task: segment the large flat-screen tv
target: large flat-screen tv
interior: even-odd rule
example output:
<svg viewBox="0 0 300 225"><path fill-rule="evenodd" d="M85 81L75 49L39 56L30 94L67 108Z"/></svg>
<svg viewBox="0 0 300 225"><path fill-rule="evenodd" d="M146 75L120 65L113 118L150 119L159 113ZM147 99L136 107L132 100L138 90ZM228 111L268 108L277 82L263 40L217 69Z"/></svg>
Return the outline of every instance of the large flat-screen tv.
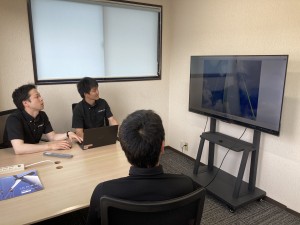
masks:
<svg viewBox="0 0 300 225"><path fill-rule="evenodd" d="M257 130L275 135L279 135L286 74L288 59L288 55L239 55L237 56L191 56L189 98L189 111L205 115L217 119L251 128Z"/></svg>

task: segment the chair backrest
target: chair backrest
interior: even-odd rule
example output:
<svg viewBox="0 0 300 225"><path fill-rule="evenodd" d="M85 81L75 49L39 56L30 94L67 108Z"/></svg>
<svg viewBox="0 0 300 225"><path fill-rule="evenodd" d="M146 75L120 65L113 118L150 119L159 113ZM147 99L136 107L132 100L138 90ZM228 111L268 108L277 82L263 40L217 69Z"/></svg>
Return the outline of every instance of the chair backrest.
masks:
<svg viewBox="0 0 300 225"><path fill-rule="evenodd" d="M17 110L15 109L12 109L10 110L1 111L0 114L0 148L2 148L3 141L3 137L6 123L6 121L9 115L15 111Z"/></svg>
<svg viewBox="0 0 300 225"><path fill-rule="evenodd" d="M72 103L72 113L74 109L78 103Z"/></svg>
<svg viewBox="0 0 300 225"><path fill-rule="evenodd" d="M200 188L186 195L176 198L168 200L151 202L147 201L132 201L119 199L107 196L104 196L100 198L101 225L185 225L190 224L199 225L201 221L205 198L205 188Z"/></svg>

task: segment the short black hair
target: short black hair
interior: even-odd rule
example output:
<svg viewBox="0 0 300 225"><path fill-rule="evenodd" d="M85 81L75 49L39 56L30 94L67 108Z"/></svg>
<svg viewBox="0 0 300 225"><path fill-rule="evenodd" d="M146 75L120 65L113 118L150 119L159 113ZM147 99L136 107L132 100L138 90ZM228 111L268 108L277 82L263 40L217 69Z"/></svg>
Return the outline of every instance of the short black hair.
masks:
<svg viewBox="0 0 300 225"><path fill-rule="evenodd" d="M137 167L144 168L155 167L158 163L161 150L162 144L164 140L165 136L164 128L160 116L151 110L138 110L127 116L122 123L119 130L119 139L120 143L129 163Z"/></svg>
<svg viewBox="0 0 300 225"><path fill-rule="evenodd" d="M22 102L30 98L29 92L33 89L36 89L36 86L33 84L25 84L27 85L23 85L14 90L14 92L12 94L13 101L17 108L21 110L24 110L24 106Z"/></svg>
<svg viewBox="0 0 300 225"><path fill-rule="evenodd" d="M84 95L85 93L89 93L92 88L98 87L98 84L96 80L90 77L85 77L81 79L77 84L77 89L81 97L84 98Z"/></svg>

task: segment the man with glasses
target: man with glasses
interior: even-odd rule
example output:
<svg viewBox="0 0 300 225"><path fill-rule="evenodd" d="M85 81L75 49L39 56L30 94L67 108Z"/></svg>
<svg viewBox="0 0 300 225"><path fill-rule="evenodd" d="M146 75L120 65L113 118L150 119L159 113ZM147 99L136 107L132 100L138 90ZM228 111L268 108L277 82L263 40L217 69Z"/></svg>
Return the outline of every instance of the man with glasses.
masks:
<svg viewBox="0 0 300 225"><path fill-rule="evenodd" d="M54 132L48 117L44 111L44 101L34 84L26 84L14 90L12 97L14 103L18 109L7 118L4 134L4 145L7 147L13 147L15 154L22 154L46 151L49 150L65 150L71 148L71 139L82 142L82 139L73 132L59 133ZM49 142L40 142L41 138L44 133Z"/></svg>

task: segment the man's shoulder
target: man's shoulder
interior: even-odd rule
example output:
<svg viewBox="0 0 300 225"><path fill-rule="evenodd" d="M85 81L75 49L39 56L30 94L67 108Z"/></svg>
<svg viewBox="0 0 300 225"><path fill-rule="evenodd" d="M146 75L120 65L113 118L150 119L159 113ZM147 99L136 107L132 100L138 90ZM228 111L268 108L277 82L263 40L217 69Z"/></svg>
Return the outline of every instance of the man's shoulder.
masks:
<svg viewBox="0 0 300 225"><path fill-rule="evenodd" d="M24 118L22 116L22 112L18 109L16 110L9 115L7 119L8 120L15 119L19 119L17 120Z"/></svg>
<svg viewBox="0 0 300 225"><path fill-rule="evenodd" d="M94 190L93 195L94 196L99 196L106 195L112 191L112 186L114 187L118 186L119 188L118 181L118 180L123 179L123 177L121 178L115 179L102 182L97 185Z"/></svg>
<svg viewBox="0 0 300 225"><path fill-rule="evenodd" d="M77 105L74 107L81 106L82 106L84 101L85 100L82 100L77 103L74 103Z"/></svg>
<svg viewBox="0 0 300 225"><path fill-rule="evenodd" d="M130 182L130 178L128 176L126 177L122 177L118 178L105 181L100 183L96 186L95 190L111 190L111 188L116 187L120 188L120 184L122 184Z"/></svg>
<svg viewBox="0 0 300 225"><path fill-rule="evenodd" d="M22 113L20 109L16 109L12 111L9 115L12 116L10 115L18 116L16 115L21 115Z"/></svg>
<svg viewBox="0 0 300 225"><path fill-rule="evenodd" d="M74 103L74 105L75 105L73 109L73 113L76 113L84 111L83 110L83 105L84 107L83 100L77 103Z"/></svg>
<svg viewBox="0 0 300 225"><path fill-rule="evenodd" d="M186 175L182 174L169 173L165 173L163 174L167 177L173 177L181 179L189 179L191 178Z"/></svg>
<svg viewBox="0 0 300 225"><path fill-rule="evenodd" d="M20 110L17 110L13 112L7 117L6 122L6 127L9 129L15 127L19 125L24 124L25 119L23 118L22 113Z"/></svg>
<svg viewBox="0 0 300 225"><path fill-rule="evenodd" d="M124 182L128 182L126 181L130 180L130 176L124 176L126 177L122 177L118 178L105 181L99 184L100 185L104 186L111 185L119 184Z"/></svg>
<svg viewBox="0 0 300 225"><path fill-rule="evenodd" d="M77 103L73 103L74 107L73 105L74 109L74 110L79 108L83 106L83 101L85 100L82 100Z"/></svg>
<svg viewBox="0 0 300 225"><path fill-rule="evenodd" d="M106 104L107 102L105 99L101 98L100 98L96 100L96 103L99 104Z"/></svg>
<svg viewBox="0 0 300 225"><path fill-rule="evenodd" d="M185 180L190 182L191 181L193 180L188 176L183 174L176 174L164 173L164 175L163 175L166 179L168 178L172 179Z"/></svg>
<svg viewBox="0 0 300 225"><path fill-rule="evenodd" d="M194 190L197 186L198 187L197 183L195 183L195 181L190 177L186 175L182 174L173 174L165 173L164 175L165 179L173 180L174 182L182 185L193 186Z"/></svg>
<svg viewBox="0 0 300 225"><path fill-rule="evenodd" d="M39 115L43 116L47 116L46 112L45 111L41 111L40 110Z"/></svg>
<svg viewBox="0 0 300 225"><path fill-rule="evenodd" d="M100 98L95 101L96 105L97 110L98 109L102 109L101 110L109 108L108 104L105 99Z"/></svg>
<svg viewBox="0 0 300 225"><path fill-rule="evenodd" d="M42 111L39 112L39 117L43 119L41 120L48 120L48 116L47 116L46 112Z"/></svg>

